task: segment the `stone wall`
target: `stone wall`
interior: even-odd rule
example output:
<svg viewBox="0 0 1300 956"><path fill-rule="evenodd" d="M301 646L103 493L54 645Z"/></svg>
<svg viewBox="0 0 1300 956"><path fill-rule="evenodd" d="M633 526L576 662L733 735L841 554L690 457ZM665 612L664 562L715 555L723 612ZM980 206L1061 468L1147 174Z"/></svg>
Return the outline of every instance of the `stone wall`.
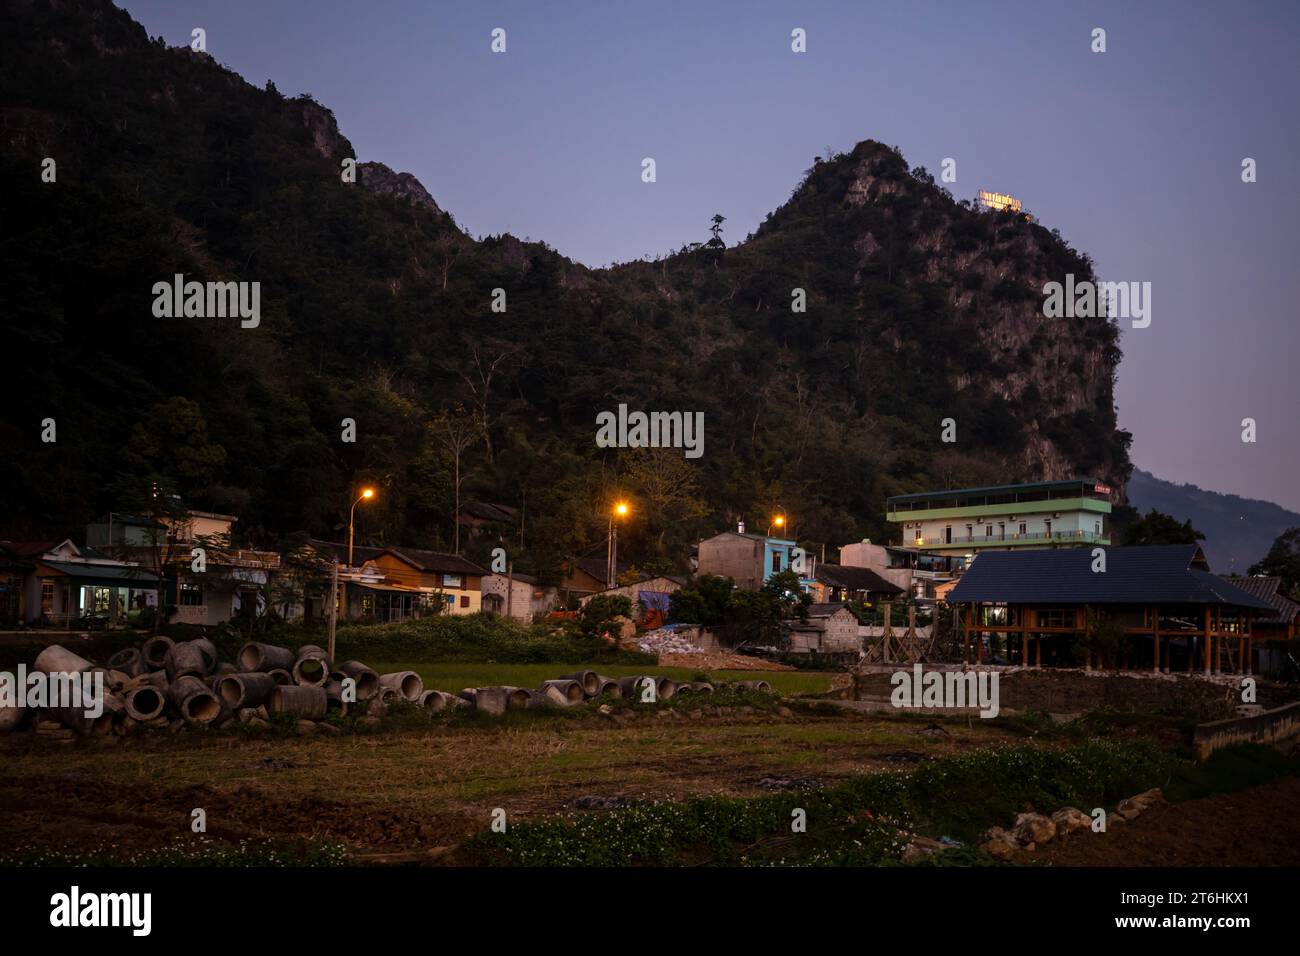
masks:
<svg viewBox="0 0 1300 956"><path fill-rule="evenodd" d="M1193 741L1198 761L1204 761L1216 750L1233 744L1248 742L1266 744L1276 743L1300 735L1300 703L1292 703L1257 715L1219 721L1198 725L1193 734Z"/></svg>

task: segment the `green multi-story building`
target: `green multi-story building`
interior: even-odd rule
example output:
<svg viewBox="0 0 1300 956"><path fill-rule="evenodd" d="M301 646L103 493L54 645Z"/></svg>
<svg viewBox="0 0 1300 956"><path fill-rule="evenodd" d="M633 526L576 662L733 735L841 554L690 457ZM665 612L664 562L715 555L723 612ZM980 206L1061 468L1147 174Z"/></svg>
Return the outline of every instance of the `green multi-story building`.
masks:
<svg viewBox="0 0 1300 956"><path fill-rule="evenodd" d="M1065 480L971 488L893 496L886 500L886 519L902 526L901 545L922 551L972 555L982 550L1010 550L1110 544L1108 516L1111 512L1111 487L1090 477Z"/></svg>

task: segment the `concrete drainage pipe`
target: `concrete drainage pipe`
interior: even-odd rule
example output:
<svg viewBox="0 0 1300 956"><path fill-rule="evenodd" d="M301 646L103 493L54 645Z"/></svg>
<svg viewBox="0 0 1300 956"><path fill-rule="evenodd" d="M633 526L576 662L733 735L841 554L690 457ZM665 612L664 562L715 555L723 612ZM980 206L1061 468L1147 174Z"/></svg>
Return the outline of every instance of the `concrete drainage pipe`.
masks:
<svg viewBox="0 0 1300 956"><path fill-rule="evenodd" d="M569 674L561 675L561 680L575 681L581 685L583 693L587 698L598 696L600 692L603 679L594 671L587 670Z"/></svg>
<svg viewBox="0 0 1300 956"><path fill-rule="evenodd" d="M378 673L359 661L346 661L338 666L338 671L344 675L353 679L356 684L356 697L358 701L368 700L377 694L380 686Z"/></svg>
<svg viewBox="0 0 1300 956"><path fill-rule="evenodd" d="M395 691L404 699L411 702L417 702L424 690L422 679L415 671L403 671L381 675L379 679L381 688L387 688Z"/></svg>
<svg viewBox="0 0 1300 956"><path fill-rule="evenodd" d="M269 710L273 713L285 713L292 714L302 719L320 719L326 716L328 709L328 700L325 690L321 687L285 685L277 687L272 691Z"/></svg>
<svg viewBox="0 0 1300 956"><path fill-rule="evenodd" d="M198 678L186 675L179 678L172 683L169 693L171 701L183 719L191 723L209 724L221 716L222 708L217 696Z"/></svg>
<svg viewBox="0 0 1300 956"><path fill-rule="evenodd" d="M237 657L237 663L242 672L270 672L277 669L291 672L298 656L289 648L257 642L248 642L241 648Z"/></svg>
<svg viewBox="0 0 1300 956"><path fill-rule="evenodd" d="M255 708L267 703L278 684L271 675L257 672L228 675L219 679L217 691L228 706L233 709Z"/></svg>
<svg viewBox="0 0 1300 956"><path fill-rule="evenodd" d="M127 692L125 700L125 706L128 716L137 721L146 722L154 719L162 715L166 704L165 692L152 685L141 685Z"/></svg>
<svg viewBox="0 0 1300 956"><path fill-rule="evenodd" d="M550 694L556 702L566 706L582 703L587 696L584 689L584 685L575 679L544 680L538 689L544 693L554 692Z"/></svg>
<svg viewBox="0 0 1300 956"><path fill-rule="evenodd" d="M158 671L164 668L167 653L175 642L170 638L162 635L158 635L148 639L142 644L140 649L143 665L147 670Z"/></svg>
<svg viewBox="0 0 1300 956"><path fill-rule="evenodd" d="M305 645L299 650L297 659L292 667L291 672L295 683L304 686L323 686L329 681L329 662L326 652L317 645Z"/></svg>

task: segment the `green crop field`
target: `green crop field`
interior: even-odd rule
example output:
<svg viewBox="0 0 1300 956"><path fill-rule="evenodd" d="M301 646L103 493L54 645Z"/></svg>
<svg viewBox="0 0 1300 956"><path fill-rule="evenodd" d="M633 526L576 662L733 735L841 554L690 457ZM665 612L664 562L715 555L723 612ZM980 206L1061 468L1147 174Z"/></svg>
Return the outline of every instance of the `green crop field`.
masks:
<svg viewBox="0 0 1300 956"><path fill-rule="evenodd" d="M427 689L436 689L454 693L464 688L478 686L502 685L536 688L542 681L589 668L609 678L645 674L658 676L665 675L675 680L686 681L694 679L697 672L688 668L662 667L638 665L624 666L602 665L461 663L427 663L398 661L394 662L374 662L369 665L380 673L409 670L419 673ZM714 681L767 680L776 692L785 695L816 694L829 690L834 673L809 671L761 671L721 670L708 673Z"/></svg>

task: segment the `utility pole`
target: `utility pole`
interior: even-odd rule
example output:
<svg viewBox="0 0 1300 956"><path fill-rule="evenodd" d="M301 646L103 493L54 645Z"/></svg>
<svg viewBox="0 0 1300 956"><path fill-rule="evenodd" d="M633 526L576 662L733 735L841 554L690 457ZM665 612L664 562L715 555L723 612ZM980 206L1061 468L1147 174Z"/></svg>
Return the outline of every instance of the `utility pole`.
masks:
<svg viewBox="0 0 1300 956"><path fill-rule="evenodd" d="M510 619L512 615L513 581L513 562L508 562L507 574L506 618Z"/></svg>
<svg viewBox="0 0 1300 956"><path fill-rule="evenodd" d="M335 659L336 627L339 601L340 597L339 590L339 563L337 553L332 560L331 583L331 601L328 625L328 658L331 662Z"/></svg>

